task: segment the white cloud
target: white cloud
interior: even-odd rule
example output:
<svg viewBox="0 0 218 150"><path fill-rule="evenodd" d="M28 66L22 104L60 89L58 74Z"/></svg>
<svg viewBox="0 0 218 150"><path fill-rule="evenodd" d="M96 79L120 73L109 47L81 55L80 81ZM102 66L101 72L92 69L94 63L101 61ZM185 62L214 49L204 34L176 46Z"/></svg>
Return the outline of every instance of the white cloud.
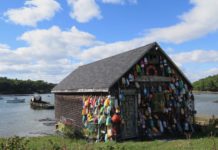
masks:
<svg viewBox="0 0 218 150"><path fill-rule="evenodd" d="M209 69L206 73L209 75L207 76L212 75L217 75L218 73L218 68L213 68Z"/></svg>
<svg viewBox="0 0 218 150"><path fill-rule="evenodd" d="M72 18L77 20L78 22L83 23L89 22L91 19L95 18L99 19L102 18L99 6L97 4L95 1L96 0L67 0L69 5L70 5L72 9L72 13L71 11L70 15Z"/></svg>
<svg viewBox="0 0 218 150"><path fill-rule="evenodd" d="M174 25L168 27L158 28L151 29L149 34L146 35L146 39L152 41L156 40L161 41L175 43L180 43L201 37L207 34L218 30L218 17L214 14L218 14L218 1L216 0L190 0L190 1L194 6L190 11L185 13L181 16L180 15L181 22Z"/></svg>
<svg viewBox="0 0 218 150"><path fill-rule="evenodd" d="M27 42L28 46L24 47L20 47L16 49L12 49L8 46L0 43L0 57L1 55L0 64L0 75L3 76L7 74L12 74L17 77L27 79L27 78L34 79L41 79L52 82L57 82L59 81L76 67L79 65L83 64L83 62L77 60L79 53L83 48L87 48L94 45L98 45L103 43L96 40L94 36L88 33L79 30L73 26L70 30L62 31L58 26L54 26L48 29L38 29L26 32L17 39Z"/></svg>
<svg viewBox="0 0 218 150"><path fill-rule="evenodd" d="M28 26L36 26L38 22L44 20L48 20L52 18L58 10L60 10L61 7L60 7L59 3L54 0L28 0L24 3L24 7L15 9L10 9L5 12L4 15L5 16L7 17L9 21L13 22L16 24Z"/></svg>
<svg viewBox="0 0 218 150"><path fill-rule="evenodd" d="M143 46L149 43L147 42L149 41L145 41L139 38L136 38L129 41L121 41L107 44L97 45L87 49L82 52L81 53L79 57L82 61L88 60L89 61L99 60L100 59L114 55L119 53L133 49L137 47Z"/></svg>
<svg viewBox="0 0 218 150"><path fill-rule="evenodd" d="M182 70L187 76L191 81L196 81L202 78L212 75L218 74L218 65L214 65L218 62L218 50L191 50L193 51L186 52L182 52L178 53L170 54L170 56L177 65L179 64L179 66Z"/></svg>
<svg viewBox="0 0 218 150"><path fill-rule="evenodd" d="M0 42L0 50L4 49L8 49L11 48L7 45L5 44L1 44Z"/></svg>
<svg viewBox="0 0 218 150"><path fill-rule="evenodd" d="M137 2L137 0L102 0L103 3L107 3L116 4L124 4L128 2L134 4L138 3Z"/></svg>
<svg viewBox="0 0 218 150"><path fill-rule="evenodd" d="M29 45L29 47L23 47L19 48L16 52L17 53L28 56L31 55L38 58L55 59L72 56L78 55L80 51L80 47L89 47L94 45L95 44L99 44L99 42L95 41L95 37L92 35L86 32L79 31L76 27L73 26L69 31L62 31L59 27L55 26L52 27L48 29L39 29L30 31L23 34L19 39L22 40L26 41Z"/></svg>
<svg viewBox="0 0 218 150"><path fill-rule="evenodd" d="M101 11L98 4L97 5L96 0L67 0L68 4L71 8L72 9L70 13L71 18L72 18L81 23L85 23L88 22L94 18L100 19L102 18ZM127 3L136 4L137 2L137 0L102 0L103 3L118 4L123 4Z"/></svg>
<svg viewBox="0 0 218 150"><path fill-rule="evenodd" d="M193 62L197 63L212 62L218 62L218 50L193 50L193 51L177 53L178 54L172 54L171 57L176 61L180 63L186 63Z"/></svg>
<svg viewBox="0 0 218 150"><path fill-rule="evenodd" d="M216 75L218 74L218 67L216 68L202 69L195 67L197 68L187 71L182 70L184 71L184 72L190 80L191 81L193 82L206 77Z"/></svg>
<svg viewBox="0 0 218 150"><path fill-rule="evenodd" d="M92 58L100 59L109 56L134 48L141 46L154 41L175 43L179 43L193 39L198 38L209 33L218 30L218 17L213 14L218 14L218 0L210 0L206 1L198 0L191 0L191 3L195 6L188 12L184 13L181 17L181 22L175 25L169 26L171 27L159 28L151 29L149 33L143 36L127 41L122 41L106 44L88 49L81 54L81 59L89 59L87 58L94 59ZM201 52L196 51L194 54L196 55ZM206 58L202 58L203 61ZM101 52L104 51L104 53Z"/></svg>

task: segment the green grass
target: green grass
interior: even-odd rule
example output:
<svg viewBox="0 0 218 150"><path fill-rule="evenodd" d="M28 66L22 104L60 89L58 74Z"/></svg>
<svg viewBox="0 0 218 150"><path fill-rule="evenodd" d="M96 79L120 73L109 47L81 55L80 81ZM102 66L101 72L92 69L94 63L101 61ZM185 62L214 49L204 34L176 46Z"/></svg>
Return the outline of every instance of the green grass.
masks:
<svg viewBox="0 0 218 150"><path fill-rule="evenodd" d="M117 143L116 142L100 143L89 143L84 140L78 140L60 137L61 136L47 136L43 137L35 137L27 138L29 141L28 146L27 144L28 149L33 150L53 150L57 149L61 147L62 149L65 147L69 150L106 150L104 149L113 150L117 149L124 150L145 150L143 149L152 150L184 150L218 150L218 138L214 138L212 137L195 139L187 140L176 140L166 141L162 140L148 141L129 141ZM0 143L4 143L7 139L0 138Z"/></svg>

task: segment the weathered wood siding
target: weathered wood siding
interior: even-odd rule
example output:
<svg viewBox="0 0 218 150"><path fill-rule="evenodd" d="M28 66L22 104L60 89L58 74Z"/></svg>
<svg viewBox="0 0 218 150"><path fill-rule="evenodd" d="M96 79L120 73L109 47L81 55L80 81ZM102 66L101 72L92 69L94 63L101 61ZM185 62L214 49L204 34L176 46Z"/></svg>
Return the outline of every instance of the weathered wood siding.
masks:
<svg viewBox="0 0 218 150"><path fill-rule="evenodd" d="M76 125L83 127L82 126L82 117L81 113L83 104L82 101L82 96L74 95L67 95L55 94L55 118L58 120L60 120L61 116L75 120Z"/></svg>

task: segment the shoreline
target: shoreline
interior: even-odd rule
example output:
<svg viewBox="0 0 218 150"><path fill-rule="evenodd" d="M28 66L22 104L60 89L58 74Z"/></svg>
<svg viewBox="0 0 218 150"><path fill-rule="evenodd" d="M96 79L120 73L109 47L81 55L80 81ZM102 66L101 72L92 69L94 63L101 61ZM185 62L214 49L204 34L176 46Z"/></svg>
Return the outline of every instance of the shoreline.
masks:
<svg viewBox="0 0 218 150"><path fill-rule="evenodd" d="M193 94L218 94L218 91L193 91Z"/></svg>
<svg viewBox="0 0 218 150"><path fill-rule="evenodd" d="M0 96L27 96L34 95L34 93L32 94L0 94ZM40 95L52 94L54 93L37 93Z"/></svg>
<svg viewBox="0 0 218 150"><path fill-rule="evenodd" d="M213 116L203 115L196 115L195 118L195 124L199 125L203 125L204 126L209 124L210 118L211 120ZM215 118L213 119L218 119L218 116L216 116L214 115Z"/></svg>
<svg viewBox="0 0 218 150"><path fill-rule="evenodd" d="M200 114L196 114L195 117L200 118L211 119L213 115L208 115ZM214 115L216 119L217 117L218 119L218 115Z"/></svg>

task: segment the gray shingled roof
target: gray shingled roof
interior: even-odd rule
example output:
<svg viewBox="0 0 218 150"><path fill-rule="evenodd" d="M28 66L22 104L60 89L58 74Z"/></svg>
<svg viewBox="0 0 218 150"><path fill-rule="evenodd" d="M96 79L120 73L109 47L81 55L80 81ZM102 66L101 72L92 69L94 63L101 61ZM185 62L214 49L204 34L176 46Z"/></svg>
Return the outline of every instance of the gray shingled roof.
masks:
<svg viewBox="0 0 218 150"><path fill-rule="evenodd" d="M85 65L79 67L71 73L56 86L52 91L53 92L65 92L76 91L80 90L82 93L82 89L90 90L97 90L107 92L110 87L126 72L148 51L157 43L152 43L150 44L142 47L129 51L113 56L104 59Z"/></svg>
<svg viewBox="0 0 218 150"><path fill-rule="evenodd" d="M53 93L72 92L108 92L110 87L121 77L136 63L150 50L155 46L159 47L157 43L155 42L145 46L116 55L85 65L81 66L76 69L60 82L52 91ZM181 71L177 68L182 75L184 76ZM172 60L170 60L173 64ZM187 79L186 76L185 79Z"/></svg>

